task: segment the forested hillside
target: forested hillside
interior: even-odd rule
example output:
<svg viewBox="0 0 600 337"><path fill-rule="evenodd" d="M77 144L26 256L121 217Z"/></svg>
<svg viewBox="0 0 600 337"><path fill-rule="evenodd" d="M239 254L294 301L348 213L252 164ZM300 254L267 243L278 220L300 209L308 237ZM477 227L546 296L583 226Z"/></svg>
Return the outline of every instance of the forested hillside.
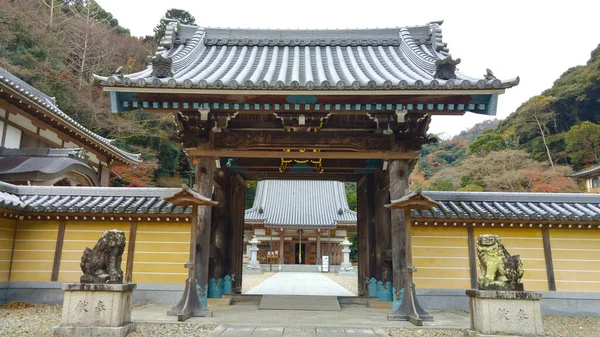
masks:
<svg viewBox="0 0 600 337"><path fill-rule="evenodd" d="M90 85L88 79L91 73L111 74L121 67L120 73L139 71L147 66L147 58L155 51L154 36L141 39L130 36L128 29L120 26L117 20L94 1L84 0L0 0L0 66L14 74L50 96L55 96L60 108L85 126L103 136L114 139L117 145L131 152L142 153L144 162L136 168L117 167L113 169L116 178L112 180L113 185L147 186L152 185L179 185L182 178L186 178L189 170L185 156L177 144L168 139L173 133L172 117L168 115L150 115L143 113L117 115L110 113L109 100L101 89Z"/></svg>
<svg viewBox="0 0 600 337"><path fill-rule="evenodd" d="M129 151L142 153L144 162L134 169L115 167L112 185L149 186L177 186L191 175L189 164L179 145L168 138L173 134L171 115L137 113L113 114L109 112L109 100L99 88L91 86L87 80L92 73L111 74L118 70L122 73L135 72L147 66L147 59L156 49L156 43L164 33L165 21L157 22L154 35L142 39L130 36L129 31L93 0L0 0L0 66L13 73L47 94L55 96L61 109L87 127L103 136L114 139L117 145ZM491 120L476 125L451 139L425 146L411 177L411 187L437 190L570 192L580 190L575 181L567 176L573 172L600 163L600 45L592 54L588 64L568 69L549 89L527 101L505 120ZM195 23L195 18L185 11L171 8L164 16L177 18L187 23Z"/></svg>
<svg viewBox="0 0 600 337"><path fill-rule="evenodd" d="M551 88L525 102L505 120L484 123L476 126L475 133L475 139L469 139L462 134L449 140L427 146L411 177L411 186L437 190L497 191L571 192L580 190L575 181L567 176L573 172L600 163L600 46L591 52L591 59L584 65L571 68L561 75Z"/></svg>

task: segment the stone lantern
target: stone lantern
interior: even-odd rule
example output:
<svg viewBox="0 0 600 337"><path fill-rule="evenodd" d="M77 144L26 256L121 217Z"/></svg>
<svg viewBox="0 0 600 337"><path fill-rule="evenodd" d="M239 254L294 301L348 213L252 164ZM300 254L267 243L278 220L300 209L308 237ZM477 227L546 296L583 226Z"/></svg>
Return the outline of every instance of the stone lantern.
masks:
<svg viewBox="0 0 600 337"><path fill-rule="evenodd" d="M255 234L252 239L248 242L251 244L250 252L251 250L251 258L249 263L247 266L247 270L261 271L261 266L257 258L258 249L257 245L261 242L257 239Z"/></svg>
<svg viewBox="0 0 600 337"><path fill-rule="evenodd" d="M346 236L343 241L339 244L343 247L342 251L343 255L343 261L340 265L339 274L342 275L354 275L354 269L351 263L350 262L350 247L352 244L348 239Z"/></svg>

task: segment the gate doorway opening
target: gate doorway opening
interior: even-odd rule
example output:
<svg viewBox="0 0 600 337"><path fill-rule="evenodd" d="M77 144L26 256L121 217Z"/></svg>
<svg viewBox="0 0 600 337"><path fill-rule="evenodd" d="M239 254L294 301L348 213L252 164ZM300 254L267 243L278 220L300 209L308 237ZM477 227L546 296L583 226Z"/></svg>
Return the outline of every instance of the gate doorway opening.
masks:
<svg viewBox="0 0 600 337"><path fill-rule="evenodd" d="M306 260L306 244L302 244L296 243L295 246L295 264L305 264Z"/></svg>

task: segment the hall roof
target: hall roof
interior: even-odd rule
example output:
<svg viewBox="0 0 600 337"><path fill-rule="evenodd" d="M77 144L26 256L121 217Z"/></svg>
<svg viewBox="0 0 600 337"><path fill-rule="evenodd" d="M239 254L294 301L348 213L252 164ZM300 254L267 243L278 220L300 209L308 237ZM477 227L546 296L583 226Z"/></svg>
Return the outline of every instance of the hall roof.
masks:
<svg viewBox="0 0 600 337"><path fill-rule="evenodd" d="M423 211L411 210L411 217L418 220L453 219L490 220L523 221L600 221L600 195L577 193L533 193L499 192L451 192L430 191L422 193L441 204L440 205Z"/></svg>
<svg viewBox="0 0 600 337"><path fill-rule="evenodd" d="M347 201L344 183L336 181L281 180L266 180L257 182L256 192L253 207L245 211L245 222L250 223L260 223L268 227L320 228L331 229L340 224L355 225L357 221L356 212L350 210Z"/></svg>
<svg viewBox="0 0 600 337"><path fill-rule="evenodd" d="M455 69L460 60L451 58L440 27L443 22L432 22L421 26L375 29L321 30L294 30L207 28L171 22L167 27L158 52L147 69L132 74L105 76L93 75L92 79L106 87L124 87L209 88L239 90L257 89L294 90L372 90L407 89L411 90L432 89L446 90L475 89L500 89L509 88L520 83L518 78L503 80L497 78L489 71L487 75L469 76Z"/></svg>
<svg viewBox="0 0 600 337"><path fill-rule="evenodd" d="M88 142L90 147L98 149L106 153L116 160L125 164L134 164L140 162L140 158L141 154L133 154L112 145L113 140L98 135L82 125L58 108L58 105L54 97L50 97L4 69L0 67L0 89L4 88L8 88L17 95L21 96L24 100L29 100L33 105L37 105L42 111L43 116L46 117L61 128L66 128L79 135ZM4 91L0 90L0 93Z"/></svg>

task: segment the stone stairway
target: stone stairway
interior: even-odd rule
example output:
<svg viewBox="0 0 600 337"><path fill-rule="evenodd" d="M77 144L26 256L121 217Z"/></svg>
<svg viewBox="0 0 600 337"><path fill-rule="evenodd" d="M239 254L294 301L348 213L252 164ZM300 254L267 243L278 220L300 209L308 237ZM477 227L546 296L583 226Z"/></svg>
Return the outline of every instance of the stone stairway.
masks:
<svg viewBox="0 0 600 337"><path fill-rule="evenodd" d="M281 265L281 272L319 272L319 266L317 265L311 265L291 264L284 264L286 265Z"/></svg>

